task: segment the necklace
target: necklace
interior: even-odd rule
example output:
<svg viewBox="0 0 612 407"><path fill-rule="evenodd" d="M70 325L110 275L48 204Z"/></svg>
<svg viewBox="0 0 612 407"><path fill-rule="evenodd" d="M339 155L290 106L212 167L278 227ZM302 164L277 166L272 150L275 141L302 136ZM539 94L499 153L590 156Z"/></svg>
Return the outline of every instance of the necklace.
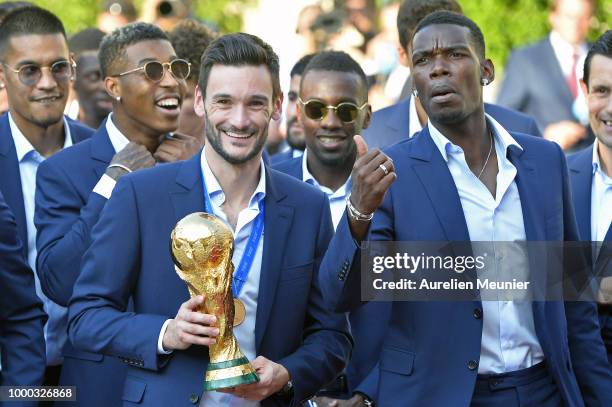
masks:
<svg viewBox="0 0 612 407"><path fill-rule="evenodd" d="M493 137L490 131L489 131L491 143L490 144L490 148L484 164L477 178L480 180L480 178L482 175L487 165L491 155L493 147Z"/></svg>

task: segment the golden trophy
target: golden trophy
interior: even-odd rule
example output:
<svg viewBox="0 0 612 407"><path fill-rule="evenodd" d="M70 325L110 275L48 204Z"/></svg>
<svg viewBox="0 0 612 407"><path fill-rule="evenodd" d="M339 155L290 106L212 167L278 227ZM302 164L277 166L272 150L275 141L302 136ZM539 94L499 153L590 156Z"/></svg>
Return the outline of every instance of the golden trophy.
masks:
<svg viewBox="0 0 612 407"><path fill-rule="evenodd" d="M187 285L191 298L203 294L204 301L197 311L215 315L218 322L219 334L215 344L209 346L209 362L205 377L204 390L208 391L257 382L259 379L248 359L243 354L233 333L233 326L240 324L244 318L244 306L240 300L232 298L232 281L234 268L232 258L234 241L232 231L223 221L216 217L204 212L197 212L186 216L177 223L171 234L171 252L177 274ZM235 319L235 301L237 306L237 314Z"/></svg>

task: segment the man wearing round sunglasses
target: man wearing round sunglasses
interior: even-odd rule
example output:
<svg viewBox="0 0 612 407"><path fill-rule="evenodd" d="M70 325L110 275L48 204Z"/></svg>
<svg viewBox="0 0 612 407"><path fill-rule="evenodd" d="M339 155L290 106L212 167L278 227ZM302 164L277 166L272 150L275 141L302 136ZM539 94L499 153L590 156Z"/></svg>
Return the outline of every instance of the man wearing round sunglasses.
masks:
<svg viewBox="0 0 612 407"><path fill-rule="evenodd" d="M306 147L304 155L278 164L275 168L317 187L328 195L334 226L338 224L345 210L347 197L350 193L351 187L350 174L356 159L357 152L353 137L369 126L371 109L367 102L367 89L366 76L359 64L344 52L326 51L315 55L305 68L299 88L299 95L297 109L297 117L303 129ZM364 395L352 395L357 383L353 383L353 374L366 368L363 363L354 364L353 359L362 361L360 357L353 356L346 371L322 391L317 399L317 405L326 406L335 405L361 405ZM369 303L349 315L351 331L355 340L355 351L370 355L370 330L372 318L380 306L376 303Z"/></svg>
<svg viewBox="0 0 612 407"><path fill-rule="evenodd" d="M351 343L344 316L326 311L318 284L318 263L333 232L326 196L316 189L265 166L262 153L271 120L280 120L282 102L278 58L270 46L254 35L238 33L223 36L213 41L202 56L195 110L205 118L206 143L202 152L190 160L161 166L121 178L92 233L92 243L86 255L70 304L70 337L75 345L94 351L122 356L130 364L124 388L124 401L150 406L169 406L193 404L201 406L267 407L297 405L335 377L343 367L350 353ZM243 352L256 369L260 382L203 394L203 381L208 361L208 347L219 333L214 316L197 312L204 300L201 295L190 300L187 288L175 272L169 249L170 234L176 223L188 214L203 211L224 219L234 232L233 262L236 267L234 283L244 281L233 294L245 305L246 317L233 331ZM134 313L127 310L130 297L134 299Z"/></svg>
<svg viewBox="0 0 612 407"><path fill-rule="evenodd" d="M0 26L0 85L5 87L9 103L9 112L0 117L0 189L16 218L19 235L30 266L35 271L36 247L36 230L34 226L34 202L36 173L41 162L63 148L90 137L92 130L63 116L74 70L74 63L69 54L64 28L60 20L50 12L36 7L25 7L8 14ZM49 385L57 384L61 368L62 358L61 350L66 340L66 310L48 299L38 288L38 293L45 305L45 310L49 315L45 331L48 370L45 379Z"/></svg>
<svg viewBox="0 0 612 407"><path fill-rule="evenodd" d="M37 180L36 211L35 221L38 229L38 267L42 287L49 297L60 304L67 305L80 270L81 259L90 243L91 229L98 220L118 178L130 172L153 166L158 162L175 161L193 156L193 149L185 140L195 140L192 136L180 139L170 138L166 134L176 129L190 66L186 61L178 59L165 33L155 26L143 23L137 23L119 28L101 41L99 52L100 68L106 91L112 96L113 110L91 139L84 143L63 151L41 166ZM67 349L61 384L78 386L80 406L112 406L121 404L121 393L125 375L125 364L118 359L71 348Z"/></svg>

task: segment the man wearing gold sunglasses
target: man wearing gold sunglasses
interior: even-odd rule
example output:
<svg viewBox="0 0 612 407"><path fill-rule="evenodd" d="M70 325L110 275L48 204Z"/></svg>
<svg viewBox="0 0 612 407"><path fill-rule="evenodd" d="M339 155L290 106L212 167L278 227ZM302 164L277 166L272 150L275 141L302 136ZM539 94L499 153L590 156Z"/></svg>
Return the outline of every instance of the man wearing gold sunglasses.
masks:
<svg viewBox="0 0 612 407"><path fill-rule="evenodd" d="M38 268L42 287L49 297L61 304L67 305L80 270L81 259L90 242L90 230L98 220L117 179L127 173L154 166L156 162L173 161L189 157L198 145L194 137L169 138L167 134L176 129L190 66L188 62L178 58L166 34L151 24L137 23L123 27L108 35L102 40L99 51L100 67L106 90L112 96L113 106L112 112L89 141L64 151L42 165L38 174L35 223L38 229ZM67 351L61 383L78 387L78 406L113 406L121 404L121 392L125 376L125 364L116 358L78 350L71 347Z"/></svg>
<svg viewBox="0 0 612 407"><path fill-rule="evenodd" d="M356 158L356 147L352 137L370 124L371 108L367 101L367 86L365 74L360 66L347 53L335 51L327 51L315 55L305 68L301 81L297 109L298 120L304 130L306 147L305 155L279 163L277 169L318 187L328 195L333 222L336 226L344 211L346 197L350 190L350 174Z"/></svg>

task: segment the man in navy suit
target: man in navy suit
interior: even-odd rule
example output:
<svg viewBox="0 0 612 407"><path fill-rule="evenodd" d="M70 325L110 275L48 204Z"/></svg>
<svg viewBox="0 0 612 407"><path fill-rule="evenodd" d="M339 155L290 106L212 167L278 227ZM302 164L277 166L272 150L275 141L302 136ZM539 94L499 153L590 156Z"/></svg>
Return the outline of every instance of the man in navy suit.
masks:
<svg viewBox="0 0 612 407"><path fill-rule="evenodd" d="M595 0L555 0L550 2L551 8L549 15L552 31L545 39L514 51L509 58L505 71L505 77L497 99L500 105L520 111L535 118L545 138L559 143L564 150L575 151L585 147L592 142L592 138L585 128L581 112L584 108L584 102L578 93L581 63L587 52L586 38L590 22L595 10Z"/></svg>
<svg viewBox="0 0 612 407"><path fill-rule="evenodd" d="M27 264L18 235L14 217L0 192L0 330L2 334L0 338L0 386L38 386L42 384L46 365L44 335L43 329L46 319L41 300L36 296L33 273ZM24 403L19 405L35 405Z"/></svg>
<svg viewBox="0 0 612 407"><path fill-rule="evenodd" d="M74 74L74 63L70 58L63 25L59 19L48 11L34 7L27 7L9 14L0 26L0 81L7 90L10 108L8 113L0 117L0 189L16 219L19 238L23 243L23 249L31 268L35 270L36 248L36 232L33 220L36 170L42 161L61 149L77 143L91 136L92 130L64 117L63 113L69 93L70 81ZM43 296L37 281L37 292L43 301L49 319L45 327L48 369L46 384L57 384L62 359L61 351L66 339L66 310Z"/></svg>
<svg viewBox="0 0 612 407"><path fill-rule="evenodd" d="M484 57L484 41L480 29L470 20L458 14L443 11L430 14L418 24L412 40L413 83L430 120L427 126L418 136L389 148L386 155L375 149L369 152L362 139L357 137L359 156L352 174L352 193L347 205L347 214L341 221L321 266L322 290L336 311L346 311L360 306L360 249L356 241L549 241L578 240L564 157L560 147L541 139L507 131L489 115L485 115L482 99L482 85L494 77L493 63ZM374 382L375 397L379 405L427 406L510 406L607 405L611 403L612 373L606 359L593 303L467 301L444 302L421 301L417 302L394 302Z"/></svg>
<svg viewBox="0 0 612 407"><path fill-rule="evenodd" d="M194 154L192 146L200 145L195 137L186 135L179 139L169 139L164 135L176 129L186 86L184 74L189 73L176 68L181 66L166 34L157 27L150 24L140 23L122 27L106 37L101 44L100 51L101 68L105 78L106 91L113 96L113 111L92 138L60 152L41 164L37 176L35 223L38 231L37 242L38 252L37 267L42 289L49 298L63 306L67 306L76 280L79 274L82 257L90 243L91 229L98 220L117 179L127 172L153 166L158 161L173 161L189 158ZM64 353L65 359L59 384L78 387L78 405L89 406L120 405L126 368L121 361L98 354L80 351L67 344ZM130 75L118 75L137 67L141 60L175 64L168 69L162 68L163 77L150 79L146 73L136 72ZM99 392L103 385L106 391Z"/></svg>
<svg viewBox="0 0 612 407"><path fill-rule="evenodd" d="M299 59L290 71L290 85L287 94L287 102L285 114L287 142L289 148L276 154L271 157L271 164L273 165L302 155L306 147L305 142L303 129L298 120L297 113L297 108L300 84L304 70L314 55L315 54L308 54Z"/></svg>
<svg viewBox="0 0 612 407"><path fill-rule="evenodd" d="M581 84L588 105L591 128L596 137L594 144L588 148L568 157L572 193L580 236L584 241L606 242L596 255L597 263L610 262L610 256L603 253L612 241L612 115L612 31L608 30L593 44L586 57L584 67L584 76ZM599 316L603 339L608 353L608 359L612 364L612 292L609 278L602 281L602 292L599 308Z"/></svg>
<svg viewBox="0 0 612 407"><path fill-rule="evenodd" d="M361 67L347 53L336 51L325 51L315 55L305 68L296 98L298 102L297 113L307 147L304 155L280 163L275 168L317 187L327 194L334 226L338 224L344 212L351 185L350 175L356 158L356 146L352 138L368 126L371 116L371 108L367 102L367 78ZM349 314L349 320L355 344L350 362L345 374L339 376L333 384L329 385L320 393L321 397L317 398L317 405L326 406L333 402L342 403L338 398L348 399L353 397L353 391L377 361L385 326L384 308L377 303L370 303ZM358 402L362 395L355 395L351 402Z"/></svg>
<svg viewBox="0 0 612 407"><path fill-rule="evenodd" d="M85 350L119 356L129 364L123 395L124 404L141 403L148 406L184 406L196 404L203 406L265 406L298 405L341 372L350 354L351 341L345 316L326 311L318 279L319 265L333 231L326 195L312 187L262 165L262 152L270 120L280 119L282 100L278 75L278 58L269 45L252 35L240 33L224 36L212 42L203 56L196 98L196 112L205 117L206 143L202 153L187 161L144 170L121 178L92 233L92 244L86 253L70 304L69 334L74 345ZM245 306L247 318L233 329L241 348L257 370L260 382L226 389L222 392L202 392L204 373L207 367L208 348L218 334L214 316L194 311L204 302L202 295L190 299L187 288L177 275L169 251L170 234L176 223L186 215L206 210L226 221L234 231L233 264L243 263L240 288L234 294ZM127 309L130 296L133 300L133 313ZM243 259L246 250L254 254Z"/></svg>
<svg viewBox="0 0 612 407"><path fill-rule="evenodd" d="M421 130L427 122L427 115L418 98L413 95L395 104L374 112L371 124L363 133L364 138L370 148L383 148L412 137ZM419 21L432 12L445 10L462 13L461 6L454 0L405 0L401 5L398 13L397 22L398 35L400 42L399 52L402 60L412 69L409 49L411 36ZM491 115L506 128L510 130L536 136L541 136L536 123L530 116L496 105L485 103L485 112Z"/></svg>

